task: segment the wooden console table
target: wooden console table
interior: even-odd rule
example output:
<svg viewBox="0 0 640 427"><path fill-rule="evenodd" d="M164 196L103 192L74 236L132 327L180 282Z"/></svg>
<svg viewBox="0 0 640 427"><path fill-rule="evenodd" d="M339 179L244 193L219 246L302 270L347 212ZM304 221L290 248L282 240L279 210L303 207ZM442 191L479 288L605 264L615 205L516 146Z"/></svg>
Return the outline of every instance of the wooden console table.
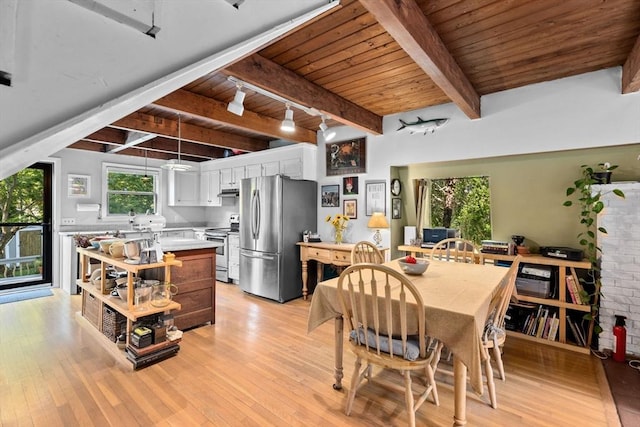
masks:
<svg viewBox="0 0 640 427"><path fill-rule="evenodd" d="M302 282L303 286L302 291L303 295L303 299L307 300L308 292L308 260L316 261L317 265L317 282L322 281L322 268L324 264L331 264L340 267L346 267L350 265L351 252L355 244L347 243L336 244L334 243L320 242L314 243L298 242L297 245L300 246L300 258L302 265ZM388 248L378 248L385 259Z"/></svg>

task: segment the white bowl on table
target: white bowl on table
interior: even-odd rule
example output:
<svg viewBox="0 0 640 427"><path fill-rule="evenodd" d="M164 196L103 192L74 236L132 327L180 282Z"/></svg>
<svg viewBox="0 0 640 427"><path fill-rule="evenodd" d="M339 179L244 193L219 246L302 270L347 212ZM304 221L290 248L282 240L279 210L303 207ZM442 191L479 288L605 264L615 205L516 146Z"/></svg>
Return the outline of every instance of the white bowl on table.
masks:
<svg viewBox="0 0 640 427"><path fill-rule="evenodd" d="M405 274L412 275L420 275L424 273L427 269L429 265L429 260L425 259L416 259L416 263L409 263L401 259L398 262L398 263Z"/></svg>

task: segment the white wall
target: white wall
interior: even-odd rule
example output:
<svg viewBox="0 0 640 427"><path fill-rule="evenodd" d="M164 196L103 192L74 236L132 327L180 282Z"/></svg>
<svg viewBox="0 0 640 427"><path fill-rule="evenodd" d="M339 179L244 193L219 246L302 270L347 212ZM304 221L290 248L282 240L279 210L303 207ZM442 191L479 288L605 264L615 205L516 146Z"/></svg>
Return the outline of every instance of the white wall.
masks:
<svg viewBox="0 0 640 427"><path fill-rule="evenodd" d="M15 49L16 54L12 87L0 85L0 179L15 173L40 158L58 151L78 139L205 74L226 64L271 39L273 34L261 39L258 35L284 23L282 28L299 25L301 21L295 18L319 6L328 4L328 0L287 0L247 1L237 10L222 0L183 0L179 1L157 0L157 25L162 28L155 39L66 0L22 0L18 2ZM180 81L180 74L171 78L172 85L165 83L160 92L158 80L211 56L215 56L217 63L208 62L188 76L188 81ZM143 92L139 89L150 83L154 84ZM246 40L255 36L254 45ZM127 96L136 90L136 97Z"/></svg>
<svg viewBox="0 0 640 427"><path fill-rule="evenodd" d="M97 212L78 212L75 207L79 203L102 203L102 162L144 167L144 158L72 149L64 149L54 155L61 161L61 167L59 174L62 189L55 205L59 211L59 218L75 218L76 226L64 226L56 227L54 231L81 230L122 230L130 227L126 220L118 221L98 218ZM160 186L161 213L166 219L168 225L177 224L202 224L206 222L205 207L171 207L167 205L168 197L167 193L168 171L161 169ZM68 174L90 175L91 181L90 197L86 198L67 198L67 191L66 182ZM148 159L148 167L160 167L165 161L154 159ZM197 169L198 164L193 163Z"/></svg>
<svg viewBox="0 0 640 427"><path fill-rule="evenodd" d="M485 158L499 156L640 143L640 93L620 95L621 69L618 67L488 95L481 97L482 119L470 120L454 105L450 104L383 117L384 134L379 136L367 135L367 175L360 175L358 203L358 219L351 221L346 241L372 240L373 232L365 227L369 217L364 216L364 180L383 179L387 180L387 218L390 222L390 205L389 180L391 167L420 163ZM433 134L417 135L396 132L400 124L398 120L415 121L418 116L426 120L436 118L450 118L450 122ZM318 158L318 177L319 185L340 183L342 192L342 176L327 177L324 150L320 148ZM342 197L340 208L319 208L319 230L324 240L329 241L331 228L324 221L326 215L342 212ZM345 127L339 127L335 141L360 137L364 134ZM383 245L390 246L390 233L383 230Z"/></svg>

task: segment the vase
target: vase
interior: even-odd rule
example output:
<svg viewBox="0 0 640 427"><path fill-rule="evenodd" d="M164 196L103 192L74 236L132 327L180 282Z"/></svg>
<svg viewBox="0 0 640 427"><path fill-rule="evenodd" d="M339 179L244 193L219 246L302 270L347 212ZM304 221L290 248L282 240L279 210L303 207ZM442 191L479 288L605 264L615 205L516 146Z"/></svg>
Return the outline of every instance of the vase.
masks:
<svg viewBox="0 0 640 427"><path fill-rule="evenodd" d="M343 230L341 229L336 228L335 231L335 233L334 240L336 244L341 244L343 239Z"/></svg>

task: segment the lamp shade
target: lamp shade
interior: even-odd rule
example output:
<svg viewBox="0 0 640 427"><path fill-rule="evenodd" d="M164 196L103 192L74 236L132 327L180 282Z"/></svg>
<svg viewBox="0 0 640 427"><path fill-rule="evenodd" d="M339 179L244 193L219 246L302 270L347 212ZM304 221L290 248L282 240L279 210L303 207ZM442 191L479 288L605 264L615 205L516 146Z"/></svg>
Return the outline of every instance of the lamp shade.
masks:
<svg viewBox="0 0 640 427"><path fill-rule="evenodd" d="M232 102L228 104L227 109L230 112L239 116L243 115L244 108L243 104L246 94L238 88Z"/></svg>
<svg viewBox="0 0 640 427"><path fill-rule="evenodd" d="M389 225L386 219L386 218L382 212L374 212L369 221L367 226L370 228L380 229L385 228L389 228Z"/></svg>

